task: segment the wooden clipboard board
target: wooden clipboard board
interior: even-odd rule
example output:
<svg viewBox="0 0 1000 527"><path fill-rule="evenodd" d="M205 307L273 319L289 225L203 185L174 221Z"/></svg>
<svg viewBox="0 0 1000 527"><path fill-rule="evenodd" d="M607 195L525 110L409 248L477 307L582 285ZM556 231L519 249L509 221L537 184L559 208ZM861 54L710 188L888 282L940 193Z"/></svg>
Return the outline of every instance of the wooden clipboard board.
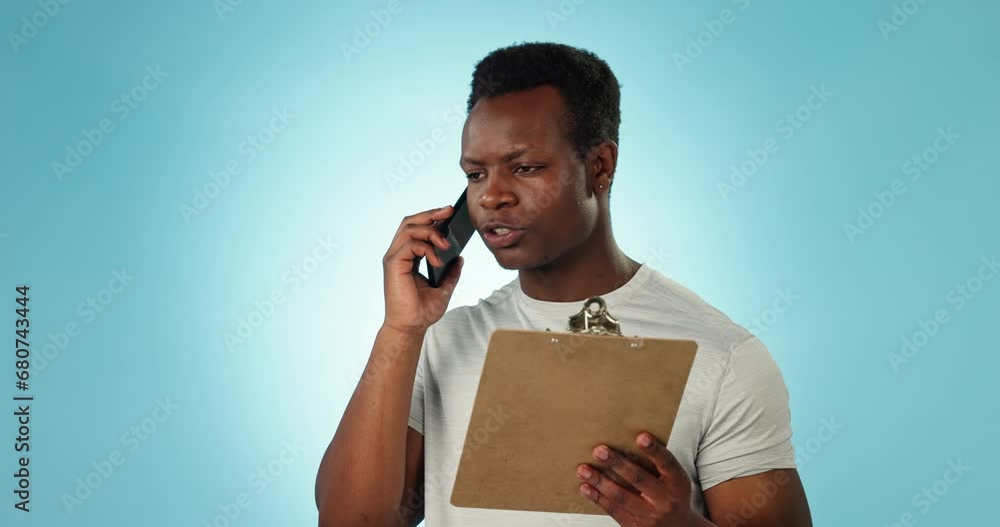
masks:
<svg viewBox="0 0 1000 527"><path fill-rule="evenodd" d="M695 341L624 337L600 296L585 300L583 310L570 318L570 332L533 331L497 329L491 336L450 501L453 506L512 510L607 515L604 511L580 494L576 468L581 463L596 464L590 452L601 442L621 451L638 454L634 438L645 429L664 444L669 437L697 349Z"/></svg>

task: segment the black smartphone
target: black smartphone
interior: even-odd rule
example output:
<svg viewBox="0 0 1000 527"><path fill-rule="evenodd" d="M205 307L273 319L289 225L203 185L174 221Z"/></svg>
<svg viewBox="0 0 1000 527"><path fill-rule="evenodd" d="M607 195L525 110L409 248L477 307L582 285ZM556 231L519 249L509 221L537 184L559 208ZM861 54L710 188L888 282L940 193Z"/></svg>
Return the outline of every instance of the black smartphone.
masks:
<svg viewBox="0 0 1000 527"><path fill-rule="evenodd" d="M450 244L449 250L442 250L435 246L435 252L445 265L438 267L434 266L427 259L427 278L430 286L435 288L439 286L461 252L475 233L469 214L467 203L467 191L463 191L453 207L453 213L450 217L435 223L433 226L439 231Z"/></svg>

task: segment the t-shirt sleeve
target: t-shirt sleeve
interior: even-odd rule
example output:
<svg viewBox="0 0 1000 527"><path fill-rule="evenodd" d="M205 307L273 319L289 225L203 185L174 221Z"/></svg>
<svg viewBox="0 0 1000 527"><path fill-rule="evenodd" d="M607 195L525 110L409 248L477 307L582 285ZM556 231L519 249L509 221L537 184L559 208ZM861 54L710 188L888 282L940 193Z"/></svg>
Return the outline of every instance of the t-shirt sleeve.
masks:
<svg viewBox="0 0 1000 527"><path fill-rule="evenodd" d="M764 344L757 337L751 337L733 349L729 364L722 379L707 429L700 446L696 463L703 491L731 479L748 476L775 469L796 469L791 427L787 389L779 369Z"/></svg>
<svg viewBox="0 0 1000 527"><path fill-rule="evenodd" d="M411 401L408 425L421 434L424 435L425 404L424 400L425 392L425 373L427 361L427 351L430 332L428 331L425 335L421 348L415 375Z"/></svg>

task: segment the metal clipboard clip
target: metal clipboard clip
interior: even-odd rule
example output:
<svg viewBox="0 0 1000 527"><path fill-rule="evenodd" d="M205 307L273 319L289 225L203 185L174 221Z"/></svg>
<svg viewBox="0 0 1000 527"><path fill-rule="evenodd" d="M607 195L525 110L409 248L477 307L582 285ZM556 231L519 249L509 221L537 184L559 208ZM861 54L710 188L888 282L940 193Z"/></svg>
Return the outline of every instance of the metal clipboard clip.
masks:
<svg viewBox="0 0 1000 527"><path fill-rule="evenodd" d="M606 303L599 295L585 299L582 309L575 314L570 316L568 322L568 329L571 341L578 346L582 344L578 340L585 335L597 335L625 337L621 330L620 322L608 312ZM637 349L642 347L642 338L637 336L628 339L630 349ZM559 336L553 335L550 339L550 344L560 344Z"/></svg>
<svg viewBox="0 0 1000 527"><path fill-rule="evenodd" d="M577 313L569 317L568 326L569 331L573 333L579 333L603 335L608 334L622 336L619 321L608 312L605 301L600 296L593 296L584 301L583 308ZM594 304L598 305L596 311L591 309Z"/></svg>

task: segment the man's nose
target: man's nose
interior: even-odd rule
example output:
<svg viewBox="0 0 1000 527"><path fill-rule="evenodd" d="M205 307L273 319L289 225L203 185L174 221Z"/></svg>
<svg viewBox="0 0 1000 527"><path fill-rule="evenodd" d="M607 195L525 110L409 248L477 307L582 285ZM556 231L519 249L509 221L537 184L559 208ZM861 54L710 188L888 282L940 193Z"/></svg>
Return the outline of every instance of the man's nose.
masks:
<svg viewBox="0 0 1000 527"><path fill-rule="evenodd" d="M486 209L498 209L505 206L511 206L516 204L517 200L510 181L510 175L495 172L489 175L484 183L484 189L479 199L479 204Z"/></svg>

